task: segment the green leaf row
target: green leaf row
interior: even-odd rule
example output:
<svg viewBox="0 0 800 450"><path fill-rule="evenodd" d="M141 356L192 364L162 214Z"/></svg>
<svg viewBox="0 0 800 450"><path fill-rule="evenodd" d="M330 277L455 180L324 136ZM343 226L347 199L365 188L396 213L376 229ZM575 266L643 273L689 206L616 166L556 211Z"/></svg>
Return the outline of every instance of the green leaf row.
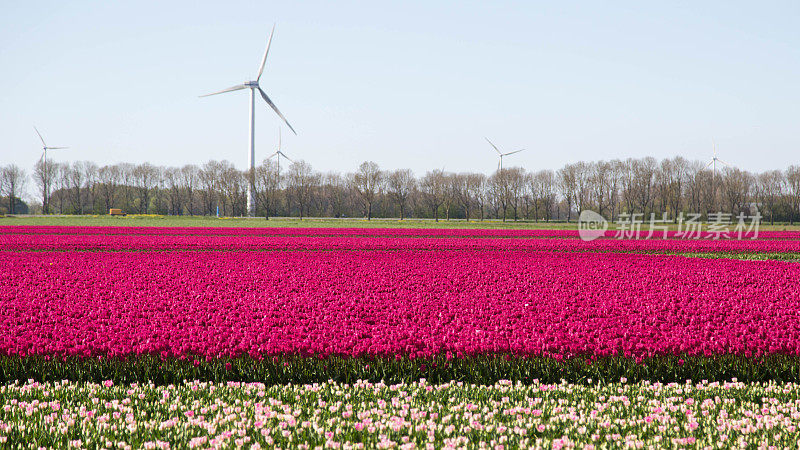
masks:
<svg viewBox="0 0 800 450"><path fill-rule="evenodd" d="M503 380L520 381L524 383L543 382L581 382L585 380L617 380L624 376L632 381L680 382L687 379L724 381L735 378L747 382L800 382L800 357L777 354L757 357L747 357L740 355L694 356L659 356L637 360L625 357L579 357L564 359L549 357L522 357L510 355L483 355L448 360L444 355L430 359L386 358L303 357L294 355L256 359L248 356L230 359L207 359L190 357L179 359L144 355L125 358L53 358L42 356L0 356L0 383L31 380L43 382L65 380L92 382L111 380L118 383L152 383L158 385L176 383L184 380L261 382L270 385L290 383L311 383L331 380L342 383L351 383L357 380L392 383L411 382L423 378L435 383L454 381L488 385Z"/></svg>

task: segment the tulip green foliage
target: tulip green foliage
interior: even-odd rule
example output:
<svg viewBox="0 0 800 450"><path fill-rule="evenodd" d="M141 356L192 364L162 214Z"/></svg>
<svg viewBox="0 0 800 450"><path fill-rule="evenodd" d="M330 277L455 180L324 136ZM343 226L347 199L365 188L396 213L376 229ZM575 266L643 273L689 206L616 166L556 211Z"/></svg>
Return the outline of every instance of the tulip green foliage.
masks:
<svg viewBox="0 0 800 450"><path fill-rule="evenodd" d="M43 382L65 380L95 382L110 380L120 383L153 383L157 385L176 383L185 380L260 382L267 384L310 383L332 380L343 383L351 383L357 380L381 381L389 383L411 382L423 378L436 383L459 381L476 384L492 384L504 379L529 383L537 381L550 383L564 381L576 383L591 379L612 381L624 377L632 381L677 382L689 379L722 381L736 378L745 382L800 382L800 357L780 354L752 357L731 354L711 356L668 355L636 359L621 356L560 358L556 356L524 357L509 355L487 354L448 359L443 355L431 358L342 357L338 356L322 357L290 355L259 358L247 357L208 359L199 357L169 358L147 355L118 358L75 357L51 358L34 355L24 357L12 356L0 357L0 383L31 380Z"/></svg>

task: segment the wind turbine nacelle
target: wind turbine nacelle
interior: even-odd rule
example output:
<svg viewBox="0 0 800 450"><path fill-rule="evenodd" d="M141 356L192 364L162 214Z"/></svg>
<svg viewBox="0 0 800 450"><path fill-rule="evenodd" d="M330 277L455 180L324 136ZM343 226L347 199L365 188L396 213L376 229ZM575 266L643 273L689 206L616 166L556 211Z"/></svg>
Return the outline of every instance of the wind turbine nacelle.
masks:
<svg viewBox="0 0 800 450"><path fill-rule="evenodd" d="M259 85L257 81L250 81L243 83L245 86L252 89L256 89L260 86Z"/></svg>

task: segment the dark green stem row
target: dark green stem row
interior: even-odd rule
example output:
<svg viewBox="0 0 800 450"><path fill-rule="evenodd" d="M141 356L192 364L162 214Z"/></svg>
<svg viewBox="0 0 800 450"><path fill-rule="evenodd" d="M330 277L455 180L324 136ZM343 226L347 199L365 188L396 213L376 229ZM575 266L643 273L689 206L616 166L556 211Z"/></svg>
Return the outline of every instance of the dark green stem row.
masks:
<svg viewBox="0 0 800 450"><path fill-rule="evenodd" d="M448 360L443 356L430 359L361 358L281 356L258 359L247 357L206 360L201 358L163 359L156 356L144 355L124 359L90 358L47 358L40 356L17 357L13 356L0 357L0 383L29 380L46 381L66 380L99 382L110 379L117 383L152 383L160 385L194 379L220 382L229 381L262 382L267 384L310 383L331 380L349 384L359 379L392 383L409 382L424 378L433 383L456 381L478 384L492 384L500 380L510 380L528 383L538 380L544 382L618 381L622 376L631 381L645 380L666 382L692 380L724 380L800 382L800 357L781 355L752 358L737 355L705 356L659 356L638 361L624 357L601 357L592 361L582 356L561 361L548 357L525 358L505 355L487 355Z"/></svg>

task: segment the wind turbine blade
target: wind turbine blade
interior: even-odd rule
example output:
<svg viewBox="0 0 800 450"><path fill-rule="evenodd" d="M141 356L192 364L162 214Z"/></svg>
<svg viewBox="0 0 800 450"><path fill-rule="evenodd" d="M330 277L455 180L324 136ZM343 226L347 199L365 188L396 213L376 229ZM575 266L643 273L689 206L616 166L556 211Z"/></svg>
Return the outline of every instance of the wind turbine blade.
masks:
<svg viewBox="0 0 800 450"><path fill-rule="evenodd" d="M715 160L717 161L728 167L731 167L731 165L718 158Z"/></svg>
<svg viewBox="0 0 800 450"><path fill-rule="evenodd" d="M279 125L279 140L278 151L280 151L281 147L281 128Z"/></svg>
<svg viewBox="0 0 800 450"><path fill-rule="evenodd" d="M264 91L259 87L258 88L260 93L263 98L268 104L278 115L286 124L295 135L297 135L296 132L276 106L270 99Z"/></svg>
<svg viewBox="0 0 800 450"><path fill-rule="evenodd" d="M486 136L485 139L498 153L502 155L502 153Z"/></svg>
<svg viewBox="0 0 800 450"><path fill-rule="evenodd" d="M503 154L505 155L503 156L505 156L521 152L522 151L526 149L521 149L519 150Z"/></svg>
<svg viewBox="0 0 800 450"><path fill-rule="evenodd" d="M45 147L46 147L46 143L44 141L42 136L36 127L34 125L34 128L37 134Z"/></svg>
<svg viewBox="0 0 800 450"><path fill-rule="evenodd" d="M229 92L234 91L245 89L247 86L240 84L223 90L199 96L200 97L206 97L210 96Z"/></svg>
<svg viewBox="0 0 800 450"><path fill-rule="evenodd" d="M271 32L268 41L267 47L264 54L259 68L258 73L256 80L256 82L258 82L262 76L270 47L275 28L275 24L274 24Z"/></svg>
<svg viewBox="0 0 800 450"><path fill-rule="evenodd" d="M59 149L67 149L70 147L47 147L48 150Z"/></svg>
<svg viewBox="0 0 800 450"><path fill-rule="evenodd" d="M714 160L710 161L704 168L704 170L710 167L714 162Z"/></svg>
<svg viewBox="0 0 800 450"><path fill-rule="evenodd" d="M294 162L293 160L286 156L283 152L279 152L280 156L282 156L287 160L290 162Z"/></svg>

